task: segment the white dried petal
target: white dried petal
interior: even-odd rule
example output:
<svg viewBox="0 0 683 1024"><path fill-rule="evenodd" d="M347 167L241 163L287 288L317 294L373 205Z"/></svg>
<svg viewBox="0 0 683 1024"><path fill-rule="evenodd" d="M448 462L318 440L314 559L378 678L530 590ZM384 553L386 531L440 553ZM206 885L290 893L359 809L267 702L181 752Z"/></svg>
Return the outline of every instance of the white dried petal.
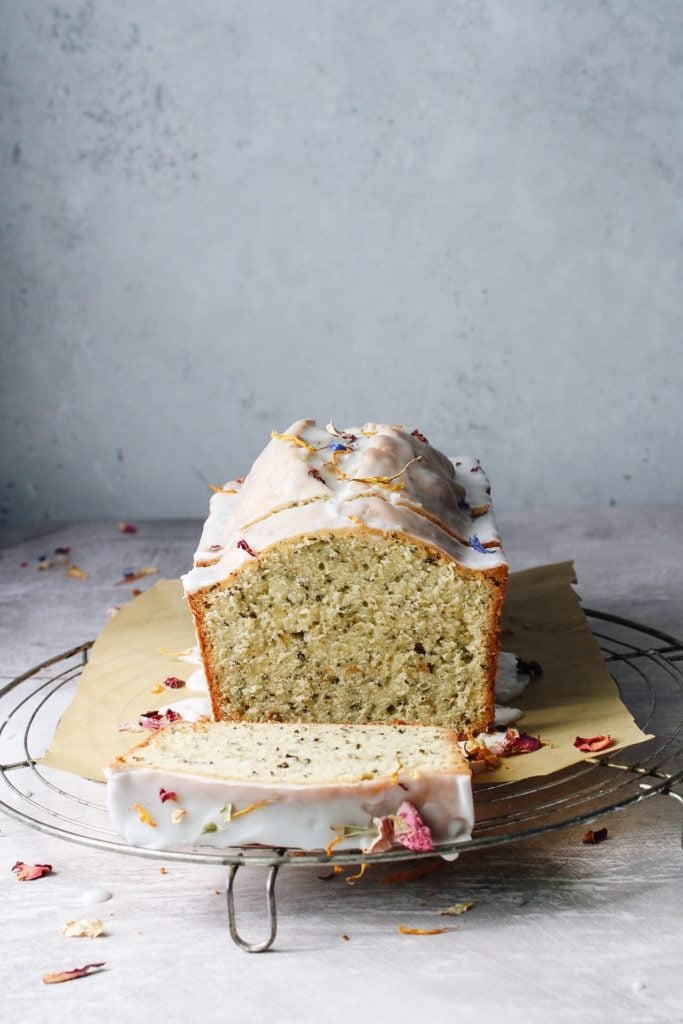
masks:
<svg viewBox="0 0 683 1024"><path fill-rule="evenodd" d="M99 919L79 919L66 922L62 929L62 933L68 937L87 937L93 939L103 934L104 930L104 923Z"/></svg>

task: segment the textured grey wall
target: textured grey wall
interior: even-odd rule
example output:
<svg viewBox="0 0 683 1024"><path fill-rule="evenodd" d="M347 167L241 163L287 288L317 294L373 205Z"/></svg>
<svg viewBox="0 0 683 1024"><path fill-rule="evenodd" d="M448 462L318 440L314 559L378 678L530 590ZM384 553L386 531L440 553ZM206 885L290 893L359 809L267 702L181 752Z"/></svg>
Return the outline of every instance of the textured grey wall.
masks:
<svg viewBox="0 0 683 1024"><path fill-rule="evenodd" d="M551 0L375 0L206 0L49 2L2 0L1 63L2 115L2 431L0 506L5 522L36 522L67 517L204 515L207 485L245 470L269 435L303 414L345 425L371 419L417 424L440 448L477 453L492 477L497 504L598 504L683 500L681 464L683 185L683 4Z"/></svg>

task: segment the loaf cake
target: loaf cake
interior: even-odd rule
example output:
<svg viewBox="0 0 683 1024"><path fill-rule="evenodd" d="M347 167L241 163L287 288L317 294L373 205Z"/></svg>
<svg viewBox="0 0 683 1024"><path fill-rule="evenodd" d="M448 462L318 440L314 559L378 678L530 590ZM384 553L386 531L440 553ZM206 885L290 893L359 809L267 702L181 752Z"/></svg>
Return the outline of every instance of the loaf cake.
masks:
<svg viewBox="0 0 683 1024"><path fill-rule="evenodd" d="M493 721L500 617L508 569L491 506L489 483L477 459L463 457L450 461L416 429L372 423L341 430L306 418L273 435L246 478L228 482L212 499L192 570L182 580L194 619L215 719L282 722L383 723L400 722L448 727L463 737L488 729Z"/></svg>
<svg viewBox="0 0 683 1024"><path fill-rule="evenodd" d="M201 722L172 724L153 734L117 760L107 771L109 812L116 830L132 845L160 849L190 844L230 847L252 844L308 850L370 848L377 820L397 815L407 804L426 827L412 849L430 849L432 845L469 838L474 823L470 775L453 733L430 727Z"/></svg>

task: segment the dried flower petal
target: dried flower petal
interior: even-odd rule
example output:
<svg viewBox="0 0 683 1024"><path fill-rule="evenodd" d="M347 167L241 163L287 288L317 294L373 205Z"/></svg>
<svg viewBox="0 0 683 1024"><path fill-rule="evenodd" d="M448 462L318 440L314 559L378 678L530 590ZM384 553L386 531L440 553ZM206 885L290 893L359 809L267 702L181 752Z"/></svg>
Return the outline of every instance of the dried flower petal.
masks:
<svg viewBox="0 0 683 1024"><path fill-rule="evenodd" d="M334 436L342 438L351 444L357 440L357 436L349 432L336 430L337 429L331 420L326 426L326 431Z"/></svg>
<svg viewBox="0 0 683 1024"><path fill-rule="evenodd" d="M396 818L400 820L395 822L394 828L395 840L399 843L412 851L427 852L432 850L433 846L430 829L423 822L416 808L409 801L405 801L399 806Z"/></svg>
<svg viewBox="0 0 683 1024"><path fill-rule="evenodd" d="M485 547L481 542L477 535L473 534L469 539L469 546L479 553L484 554L491 554L495 553L495 552Z"/></svg>
<svg viewBox="0 0 683 1024"><path fill-rule="evenodd" d="M137 723L126 722L118 724L117 729L120 732L130 732L135 733L144 731L143 727Z"/></svg>
<svg viewBox="0 0 683 1024"><path fill-rule="evenodd" d="M88 574L84 571L79 568L74 564L70 564L67 570L67 573L70 577L78 579L88 579Z"/></svg>
<svg viewBox="0 0 683 1024"><path fill-rule="evenodd" d="M604 841L608 838L608 831L606 827L596 830L590 830L585 833L582 839L583 844L597 844Z"/></svg>
<svg viewBox="0 0 683 1024"><path fill-rule="evenodd" d="M356 874L348 876L345 879L346 884L350 885L354 885L357 881L361 879L369 866L367 863L362 863L359 870Z"/></svg>
<svg viewBox="0 0 683 1024"><path fill-rule="evenodd" d="M497 753L504 757L533 752L539 749L544 745L540 738L524 733L520 734L516 729L511 727L507 729L502 745L498 748Z"/></svg>
<svg viewBox="0 0 683 1024"><path fill-rule="evenodd" d="M146 566L136 570L132 570L124 572L123 578L116 583L115 585L129 584L147 576L157 574L159 570L155 567L151 566Z"/></svg>
<svg viewBox="0 0 683 1024"><path fill-rule="evenodd" d="M178 824L187 813L185 809L181 808L177 808L172 811L171 818L171 822L174 824Z"/></svg>
<svg viewBox="0 0 683 1024"><path fill-rule="evenodd" d="M42 864L30 865L18 860L11 869L15 874L17 881L34 880L53 873L52 865Z"/></svg>
<svg viewBox="0 0 683 1024"><path fill-rule="evenodd" d="M185 681L180 678L172 676L168 676L164 681L164 686L172 689L176 689L181 688L185 686Z"/></svg>
<svg viewBox="0 0 683 1024"><path fill-rule="evenodd" d="M437 914L441 916L458 916L470 910L476 904L472 901L460 902L454 904L449 907L443 908L437 911Z"/></svg>
<svg viewBox="0 0 683 1024"><path fill-rule="evenodd" d="M43 976L43 982L47 984L59 983L75 979L98 970L104 967L106 963L102 962L100 963L88 964L81 968L76 968L69 971L63 971L50 973Z"/></svg>
<svg viewBox="0 0 683 1024"><path fill-rule="evenodd" d="M316 451L315 447L302 440L302 439L295 435L287 434L281 434L274 430L271 430L271 438L277 440L288 441L311 452L315 452Z"/></svg>
<svg viewBox="0 0 683 1024"><path fill-rule="evenodd" d="M463 743L463 752L466 759L471 765L474 772L486 770L494 770L500 766L500 760L496 753L487 746L485 742L476 738L470 738Z"/></svg>
<svg viewBox="0 0 683 1024"><path fill-rule="evenodd" d="M422 456L416 456L403 466L403 468L391 476L375 476L359 478L352 478L353 482L360 482L370 484L378 484L389 490L398 491L405 489L405 483L402 482L392 486L392 482L400 476L414 463L421 460Z"/></svg>
<svg viewBox="0 0 683 1024"><path fill-rule="evenodd" d="M227 805L230 809L227 819L229 821L233 820L245 815L249 814L262 807L273 802L273 799L265 799L253 803L238 811L233 811L231 805Z"/></svg>
<svg viewBox="0 0 683 1024"><path fill-rule="evenodd" d="M411 432L411 436L415 437L419 440L424 443L429 443L426 437L419 431L419 430L415 429Z"/></svg>
<svg viewBox="0 0 683 1024"><path fill-rule="evenodd" d="M222 488L210 483L209 486L211 490L215 493L234 494L238 493L236 489L232 488ZM241 483L244 481L239 480L235 482Z"/></svg>
<svg viewBox="0 0 683 1024"><path fill-rule="evenodd" d="M600 735L590 738L585 738L578 736L575 738L573 745L581 751L595 753L606 749L610 747L614 744L614 739L608 735Z"/></svg>
<svg viewBox="0 0 683 1024"><path fill-rule="evenodd" d="M332 839L325 849L325 852L328 857L332 855L332 851L336 845L337 845L346 837L343 831Z"/></svg>
<svg viewBox="0 0 683 1024"><path fill-rule="evenodd" d="M138 812L140 822L153 828L157 828L157 823L152 819L148 811L139 803L135 803L128 809L135 810Z"/></svg>
<svg viewBox="0 0 683 1024"><path fill-rule="evenodd" d="M159 796L162 803L169 801L177 802L178 800L177 792L168 790L162 787L159 791Z"/></svg>
<svg viewBox="0 0 683 1024"><path fill-rule="evenodd" d="M416 935L421 936L443 934L443 933L456 930L454 927L447 927L435 929L429 929L411 928L403 925L399 925L398 930L401 934L408 935Z"/></svg>
<svg viewBox="0 0 683 1024"><path fill-rule="evenodd" d="M126 534L135 534L138 528L129 522L122 521L118 523L118 527L119 532Z"/></svg>
<svg viewBox="0 0 683 1024"><path fill-rule="evenodd" d="M151 689L150 693L154 695L164 692L164 688L163 684L157 684Z"/></svg>
<svg viewBox="0 0 683 1024"><path fill-rule="evenodd" d="M243 539L238 540L236 544L236 548L243 550L256 559L258 557L257 553L251 548L247 541Z"/></svg>
<svg viewBox="0 0 683 1024"><path fill-rule="evenodd" d="M174 722L183 719L181 714L169 708L163 713L157 710L152 710L140 715L138 724L144 728L154 731L158 730Z"/></svg>
<svg viewBox="0 0 683 1024"><path fill-rule="evenodd" d="M104 931L104 923L99 919L94 919L90 920L84 919L67 921L62 928L62 933L68 937L87 937L93 939L103 935Z"/></svg>
<svg viewBox="0 0 683 1024"><path fill-rule="evenodd" d="M379 818L373 818L374 823L379 831L370 844L364 851L365 853L372 854L384 852L389 850L393 844L394 840L394 823L391 816Z"/></svg>

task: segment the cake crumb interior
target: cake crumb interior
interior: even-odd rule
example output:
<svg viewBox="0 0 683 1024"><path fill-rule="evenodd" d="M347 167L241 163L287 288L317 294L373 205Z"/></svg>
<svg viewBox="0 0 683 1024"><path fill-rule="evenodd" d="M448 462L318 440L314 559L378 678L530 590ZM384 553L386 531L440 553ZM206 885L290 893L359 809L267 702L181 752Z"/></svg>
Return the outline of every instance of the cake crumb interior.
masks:
<svg viewBox="0 0 683 1024"><path fill-rule="evenodd" d="M406 776L448 773L469 773L453 734L444 729L411 727L308 725L269 723L179 723L168 726L118 760L121 768L152 768L251 783L279 783L319 785L353 783Z"/></svg>
<svg viewBox="0 0 683 1024"><path fill-rule="evenodd" d="M495 672L496 616L499 580L461 568L436 551L401 536L359 529L300 538L273 546L229 580L203 592L203 652L216 687L218 717L225 720L358 723L404 721L408 723L452 727L462 735L488 728L492 706L490 682Z"/></svg>

